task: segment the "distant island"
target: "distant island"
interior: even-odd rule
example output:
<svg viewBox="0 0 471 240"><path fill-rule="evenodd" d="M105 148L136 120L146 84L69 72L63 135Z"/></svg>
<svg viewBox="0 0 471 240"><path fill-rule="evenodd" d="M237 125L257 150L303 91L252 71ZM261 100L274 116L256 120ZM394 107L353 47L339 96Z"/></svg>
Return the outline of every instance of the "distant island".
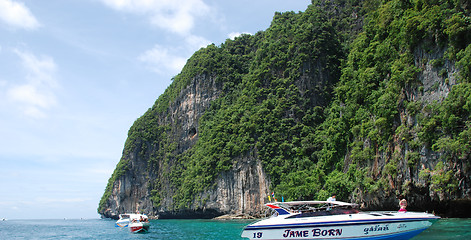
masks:
<svg viewBox="0 0 471 240"><path fill-rule="evenodd" d="M264 203L273 200L323 200L336 193L337 200L359 203L364 209L397 210L399 198L407 198L409 210L432 211L444 216L471 217L471 45L471 7L467 1L399 1L313 0L304 12L275 13L270 27L253 35L242 35L219 45L212 44L194 53L185 66L151 108L135 121L129 130L122 157L109 180L97 211L104 217L116 218L119 213L140 211L156 218L211 218L223 215L258 217L265 215Z"/></svg>

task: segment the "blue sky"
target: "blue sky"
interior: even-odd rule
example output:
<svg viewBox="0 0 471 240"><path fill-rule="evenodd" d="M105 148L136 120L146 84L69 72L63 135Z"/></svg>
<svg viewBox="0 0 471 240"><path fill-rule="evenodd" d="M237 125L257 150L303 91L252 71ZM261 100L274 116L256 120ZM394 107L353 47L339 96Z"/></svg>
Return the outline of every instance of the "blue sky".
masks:
<svg viewBox="0 0 471 240"><path fill-rule="evenodd" d="M198 49L212 43L219 45L227 39L242 33L253 34L268 27L275 12L302 11L310 4L310 0L240 0L234 1L204 0L0 0L0 218L17 219L86 218L97 218L96 208L109 178L120 158L128 130L134 121L148 109L171 82L171 78L179 73L188 58Z"/></svg>

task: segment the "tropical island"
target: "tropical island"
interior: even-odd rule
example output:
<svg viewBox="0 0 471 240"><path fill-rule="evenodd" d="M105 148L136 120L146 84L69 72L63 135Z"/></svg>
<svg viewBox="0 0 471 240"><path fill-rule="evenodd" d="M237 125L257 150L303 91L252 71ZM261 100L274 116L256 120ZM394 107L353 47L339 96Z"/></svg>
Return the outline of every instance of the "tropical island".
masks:
<svg viewBox="0 0 471 240"><path fill-rule="evenodd" d="M135 121L129 130L122 157L110 178L97 211L104 217L116 218L119 213L140 211L157 218L210 218L228 214L258 217L265 213L265 204L273 192L279 200L325 200L334 192L339 200L361 204L364 209L398 209L398 197L407 197L409 210L432 211L444 216L471 217L471 7L469 1L459 0L396 0L388 1L330 0L313 0L304 12L275 13L270 27L253 35L245 34L217 45L212 44L194 53L185 66L151 108Z"/></svg>

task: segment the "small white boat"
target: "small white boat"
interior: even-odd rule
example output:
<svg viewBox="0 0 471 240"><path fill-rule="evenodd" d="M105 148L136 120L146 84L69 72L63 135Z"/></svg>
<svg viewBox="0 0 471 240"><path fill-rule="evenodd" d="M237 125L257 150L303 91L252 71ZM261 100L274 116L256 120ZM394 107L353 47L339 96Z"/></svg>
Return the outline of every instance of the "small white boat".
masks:
<svg viewBox="0 0 471 240"><path fill-rule="evenodd" d="M150 225L149 221L147 220L138 220L136 221L131 221L131 223L129 223L129 228L132 233L145 233L149 231Z"/></svg>
<svg viewBox="0 0 471 240"><path fill-rule="evenodd" d="M119 216L119 220L116 221L115 227L127 227L129 228L131 232L135 233L142 232L148 232L149 228L150 228L150 224L147 216L143 214L120 214Z"/></svg>
<svg viewBox="0 0 471 240"><path fill-rule="evenodd" d="M367 240L385 239L404 240L409 239L417 235L429 227L440 218L432 214L416 212L362 212L357 209L359 205L336 201L296 201L294 202L279 202L266 204L266 206L276 211L272 217L262 220L246 226L241 236L244 238L255 239L337 239L352 240L356 239Z"/></svg>

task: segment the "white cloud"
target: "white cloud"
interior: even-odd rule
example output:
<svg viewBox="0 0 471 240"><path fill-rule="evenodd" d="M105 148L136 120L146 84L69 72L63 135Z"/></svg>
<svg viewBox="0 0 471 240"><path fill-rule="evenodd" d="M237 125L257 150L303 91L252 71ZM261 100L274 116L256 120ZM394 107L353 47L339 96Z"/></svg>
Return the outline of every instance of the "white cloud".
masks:
<svg viewBox="0 0 471 240"><path fill-rule="evenodd" d="M118 11L146 16L151 24L165 30L181 35L186 46L177 48L166 48L161 45L157 44L152 48L140 55L138 59L143 62L154 72L161 73L172 72L176 74L183 68L188 58L194 51L211 43L210 41L202 37L191 34L193 28L197 17L209 17L212 10L203 0L181 0L177 1L173 0L101 0L105 5Z"/></svg>
<svg viewBox="0 0 471 240"><path fill-rule="evenodd" d="M202 1L204 0L181 0L177 1L173 0L102 0L106 5L119 11L134 13L148 16L151 24L178 34L185 35L189 34L194 25L195 18L199 16L206 16L212 9Z"/></svg>
<svg viewBox="0 0 471 240"><path fill-rule="evenodd" d="M22 3L17 2L10 0L0 0L0 19L6 23L15 27L27 29L37 29L40 25L34 16L26 6Z"/></svg>
<svg viewBox="0 0 471 240"><path fill-rule="evenodd" d="M185 40L187 43L188 48L192 51L198 50L199 49L203 47L205 47L211 43L210 41L202 37L193 35L192 35L185 37Z"/></svg>
<svg viewBox="0 0 471 240"><path fill-rule="evenodd" d="M138 57L138 59L148 65L151 70L157 73L161 73L172 72L174 75L181 71L185 64L189 56L181 56L183 51L190 55L200 48L205 47L211 43L210 41L202 37L193 35L189 35L184 38L185 44L184 48L180 47L180 48L167 47L157 44L151 49L145 52Z"/></svg>
<svg viewBox="0 0 471 240"><path fill-rule="evenodd" d="M233 40L237 37L241 36L243 34L247 34L251 35L251 33L246 32L242 33L238 32L233 32L229 34L228 33L228 37Z"/></svg>
<svg viewBox="0 0 471 240"><path fill-rule="evenodd" d="M16 106L22 110L24 114L36 118L42 118L46 116L44 110L48 109L56 104L56 99L54 91L58 85L55 78L55 73L57 68L53 58L46 56L42 56L39 58L31 53L15 50L15 52L21 59L26 72L26 83L10 86L7 91L7 99L16 104Z"/></svg>
<svg viewBox="0 0 471 240"><path fill-rule="evenodd" d="M8 91L7 95L9 99L19 104L25 114L32 117L41 118L46 117L42 110L46 109L55 104L55 98L53 94L45 91L41 93L38 89L38 86L31 84L26 84L13 87Z"/></svg>
<svg viewBox="0 0 471 240"><path fill-rule="evenodd" d="M47 56L43 56L39 57L36 56L31 53L22 51L15 49L14 51L21 59L23 65L27 71L27 76L28 80L35 84L42 84L51 87L56 87L57 85L56 81L54 77L56 70L56 65L54 61L51 57Z"/></svg>
<svg viewBox="0 0 471 240"><path fill-rule="evenodd" d="M144 62L154 71L158 73L162 73L167 71L171 71L177 73L182 69L186 62L186 58L177 56L169 53L169 49L163 47L159 45L155 45L152 49L149 50L144 53L138 58L140 61Z"/></svg>

